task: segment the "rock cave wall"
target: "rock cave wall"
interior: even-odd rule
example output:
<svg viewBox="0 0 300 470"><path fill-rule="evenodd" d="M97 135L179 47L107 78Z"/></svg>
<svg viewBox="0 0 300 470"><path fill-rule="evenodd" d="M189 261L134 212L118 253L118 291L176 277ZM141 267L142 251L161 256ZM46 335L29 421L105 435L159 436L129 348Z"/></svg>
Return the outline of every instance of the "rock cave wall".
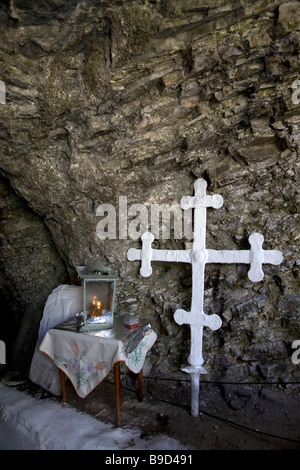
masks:
<svg viewBox="0 0 300 470"><path fill-rule="evenodd" d="M173 313L179 307L189 309L191 298L191 266L156 262L150 279L139 276L139 262L127 262L126 253L130 247L140 248L140 239L120 238L101 240L97 237L97 206L109 203L118 210L119 196L127 196L127 205L177 204L183 195L192 195L195 178L204 177L208 183L208 194L222 194L225 203L221 209L207 211L207 247L218 249L247 249L249 234L257 231L265 237L264 248L281 250L285 259L280 266L264 265L264 279L258 283L249 282L245 265L206 265L205 300L206 313L218 313L224 322L219 331L204 331L204 360L210 379L245 381L292 381L299 378L299 367L291 362L292 342L299 338L299 265L298 186L300 105L292 85L300 78L299 42L300 36L300 3L275 0L114 0L30 1L13 0L0 3L0 78L5 85L5 104L0 104L0 166L10 198L17 198L25 213L30 212L26 225L30 237L38 233L32 249L26 245L21 226L9 239L4 231L4 247L1 251L1 291L8 300L12 323L25 328L37 328L46 295L66 278L76 283L75 266L97 260L111 266L118 276L116 314L138 313L142 321L150 321L158 334L158 340L149 355L145 373L178 374L181 364L187 361L190 337L189 327L175 324ZM156 238L155 248L184 249L187 239L174 239L174 226L170 223L171 239ZM22 258L22 275L11 278L10 259ZM10 215L10 202L4 196L1 205ZM16 289L19 293L20 306L8 293ZM33 302L38 313L27 318ZM22 332L21 350L27 342Z"/></svg>
<svg viewBox="0 0 300 470"><path fill-rule="evenodd" d="M1 249L0 268L1 326L1 339L5 341L7 357L10 368L24 372L28 370L36 342L39 324L45 302L50 292L61 283L70 283L66 267L55 247L50 234L41 217L32 211L21 197L17 195L6 178L1 175L0 180L0 192L1 196L0 211L0 237Z"/></svg>

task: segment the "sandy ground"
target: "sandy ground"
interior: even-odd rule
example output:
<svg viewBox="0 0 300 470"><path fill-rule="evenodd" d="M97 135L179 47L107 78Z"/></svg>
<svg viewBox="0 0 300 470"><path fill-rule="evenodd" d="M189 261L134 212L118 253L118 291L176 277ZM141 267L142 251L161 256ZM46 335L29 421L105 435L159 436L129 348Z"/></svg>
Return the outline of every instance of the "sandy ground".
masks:
<svg viewBox="0 0 300 470"><path fill-rule="evenodd" d="M126 429L138 429L141 440L147 440L159 435L173 438L190 450L300 450L300 391L299 384L274 384L262 385L254 384L240 385L202 382L200 394L200 413L198 418L192 417L190 411L190 385L188 381L144 378L144 398L142 402L138 402L136 376L122 373L121 381L122 389L122 417L121 428ZM69 381L67 381L68 402L66 406L83 412L105 423L116 425L116 414L113 375L112 373L85 399L78 397ZM15 387L41 400L46 399L60 402L60 398L53 396L26 379L24 383Z"/></svg>

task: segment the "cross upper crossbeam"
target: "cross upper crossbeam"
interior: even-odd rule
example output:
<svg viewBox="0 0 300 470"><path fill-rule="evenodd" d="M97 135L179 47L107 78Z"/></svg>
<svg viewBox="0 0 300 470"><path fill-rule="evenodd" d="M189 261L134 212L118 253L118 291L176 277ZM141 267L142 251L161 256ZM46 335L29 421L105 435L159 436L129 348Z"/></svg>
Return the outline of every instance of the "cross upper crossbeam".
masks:
<svg viewBox="0 0 300 470"><path fill-rule="evenodd" d="M283 258L281 252L277 250L262 250L262 244L264 240L262 235L258 233L253 233L248 240L251 247L250 250L217 250L209 249L205 250L205 264L212 263L230 264L237 263L250 264L250 269L248 272L248 276L251 281L257 282L263 279L264 274L262 270L262 264L268 264L279 265ZM149 277L152 273L151 261L179 262L192 263L192 256L195 250L191 249L187 250L162 250L152 249L151 245L154 239L152 232L145 232L141 238L143 245L142 250L131 248L128 251L127 256L128 260L132 261L141 260L143 265L140 269L140 274L144 277Z"/></svg>

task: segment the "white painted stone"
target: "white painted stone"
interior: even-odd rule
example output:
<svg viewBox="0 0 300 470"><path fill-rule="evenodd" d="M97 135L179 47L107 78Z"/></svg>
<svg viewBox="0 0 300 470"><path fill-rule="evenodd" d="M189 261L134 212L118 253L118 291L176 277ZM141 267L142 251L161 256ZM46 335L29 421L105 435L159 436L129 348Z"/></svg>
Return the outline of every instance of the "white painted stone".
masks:
<svg viewBox="0 0 300 470"><path fill-rule="evenodd" d="M142 250L132 248L128 250L127 256L130 261L141 260L140 274L144 277L149 277L152 273L151 261L183 262L192 264L192 298L190 311L179 309L175 311L174 318L179 325L189 324L191 331L191 347L188 359L190 366L183 366L182 370L191 374L192 407L191 411L193 416L198 416L199 411L198 402L200 374L206 372L202 366L203 362L202 347L203 327L209 327L212 331L221 328L222 321L217 314L208 315L203 311L204 295L204 284L205 264L210 263L237 263L250 264L248 276L251 281L257 282L263 279L262 265L266 263L277 265L281 263L283 258L281 252L276 250L263 250L262 246L264 239L260 233L252 233L249 238L250 250L218 250L206 249L206 208L211 207L217 209L223 205L223 198L219 195L206 195L207 182L203 179L198 179L194 185L195 193L194 197L186 196L181 199L181 207L185 210L194 208L194 238L192 249L184 250L157 250L150 247L155 237L149 232L142 234Z"/></svg>

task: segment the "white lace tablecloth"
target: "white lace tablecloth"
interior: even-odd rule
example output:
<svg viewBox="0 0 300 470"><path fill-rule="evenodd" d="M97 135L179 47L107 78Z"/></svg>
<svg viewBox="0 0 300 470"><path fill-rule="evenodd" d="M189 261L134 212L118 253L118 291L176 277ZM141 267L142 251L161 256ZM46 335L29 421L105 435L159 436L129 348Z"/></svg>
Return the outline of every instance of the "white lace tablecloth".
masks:
<svg viewBox="0 0 300 470"><path fill-rule="evenodd" d="M56 329L54 328L47 332L40 346L39 350L47 355L53 360L57 367L64 371L71 381L78 395L83 398L87 396L106 376L111 370L116 362L123 361L130 370L135 373L140 372L143 367L146 355L153 345L157 337L156 333L151 329L140 342L134 351L128 354L122 342L122 338L128 334L129 330L117 324L113 329L99 331L85 332L76 332Z"/></svg>

